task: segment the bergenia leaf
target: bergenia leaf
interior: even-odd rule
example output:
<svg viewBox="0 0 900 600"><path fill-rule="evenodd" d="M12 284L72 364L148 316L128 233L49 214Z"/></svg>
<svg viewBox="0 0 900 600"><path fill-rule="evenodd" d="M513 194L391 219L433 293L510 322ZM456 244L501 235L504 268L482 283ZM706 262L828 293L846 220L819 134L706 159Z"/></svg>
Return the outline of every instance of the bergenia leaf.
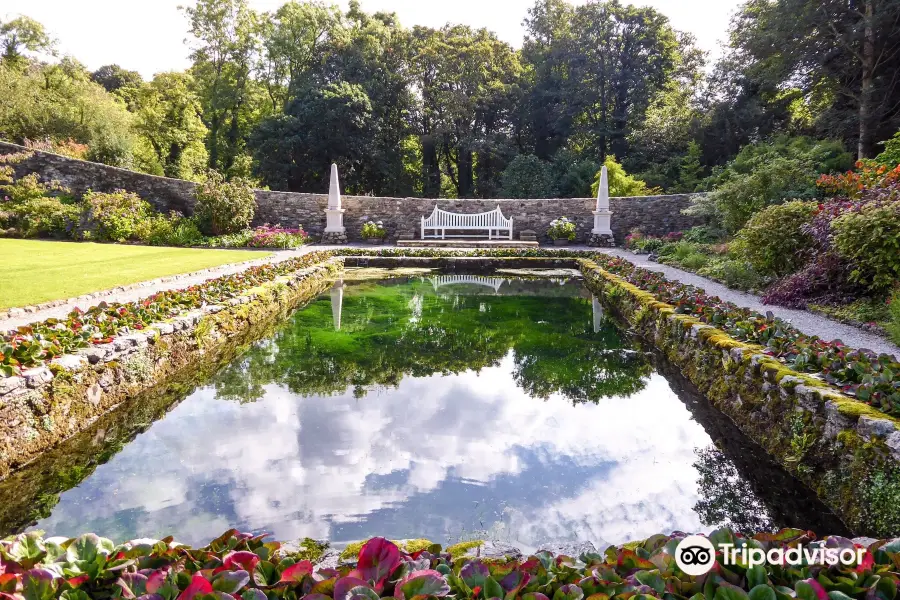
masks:
<svg viewBox="0 0 900 600"><path fill-rule="evenodd" d="M255 584L260 587L267 587L275 585L279 582L280 577L276 566L270 562L266 561L260 561L253 571L252 577Z"/></svg>
<svg viewBox="0 0 900 600"><path fill-rule="evenodd" d="M130 599L145 595L150 592L147 590L148 576L138 573L123 573L115 583L121 588L123 597ZM69 580L70 585L73 583Z"/></svg>
<svg viewBox="0 0 900 600"><path fill-rule="evenodd" d="M229 571L220 573L213 579L212 584L214 590L224 592L228 594L235 594L250 582L250 575L247 571L241 570Z"/></svg>
<svg viewBox="0 0 900 600"><path fill-rule="evenodd" d="M380 600L378 593L374 590L367 586L357 586L349 590L349 600Z"/></svg>
<svg viewBox="0 0 900 600"><path fill-rule="evenodd" d="M288 567L282 572L280 580L281 583L301 583L306 576L312 575L313 571L313 564L308 560L304 560Z"/></svg>
<svg viewBox="0 0 900 600"><path fill-rule="evenodd" d="M230 570L243 570L252 573L260 561L260 557L255 553L247 551L232 552L226 555L223 560L223 565Z"/></svg>
<svg viewBox="0 0 900 600"><path fill-rule="evenodd" d="M555 593L552 600L581 600L584 596L583 590L578 586L574 584L568 584L560 587Z"/></svg>
<svg viewBox="0 0 900 600"><path fill-rule="evenodd" d="M477 560L471 561L465 564L460 571L459 575L469 588L479 587L483 587L485 581L490 575L489 571L486 565Z"/></svg>
<svg viewBox="0 0 900 600"><path fill-rule="evenodd" d="M359 587L369 587L368 582L356 577L348 576L339 579L335 582L333 596L334 600L348 600L351 589Z"/></svg>
<svg viewBox="0 0 900 600"><path fill-rule="evenodd" d="M400 552L397 546L385 538L372 538L365 543L360 550L357 570L366 581L373 581L376 585L380 585L394 570L400 564Z"/></svg>
<svg viewBox="0 0 900 600"><path fill-rule="evenodd" d="M397 584L395 591L395 597L401 600L410 600L415 597L420 596L446 596L450 591L450 586L439 571L429 570L412 573Z"/></svg>
<svg viewBox="0 0 900 600"><path fill-rule="evenodd" d="M500 598L504 596L504 590L496 580L492 577L488 577L485 582L484 589L484 596L487 598L493 598L495 597Z"/></svg>
<svg viewBox="0 0 900 600"><path fill-rule="evenodd" d="M193 576L189 584L182 593L178 596L178 600L192 600L197 596L208 594L212 594L214 590L211 583L197 572Z"/></svg>
<svg viewBox="0 0 900 600"><path fill-rule="evenodd" d="M56 584L54 574L48 570L42 569L32 569L23 574L23 590L22 594L25 600L51 600L55 597L56 589Z"/></svg>

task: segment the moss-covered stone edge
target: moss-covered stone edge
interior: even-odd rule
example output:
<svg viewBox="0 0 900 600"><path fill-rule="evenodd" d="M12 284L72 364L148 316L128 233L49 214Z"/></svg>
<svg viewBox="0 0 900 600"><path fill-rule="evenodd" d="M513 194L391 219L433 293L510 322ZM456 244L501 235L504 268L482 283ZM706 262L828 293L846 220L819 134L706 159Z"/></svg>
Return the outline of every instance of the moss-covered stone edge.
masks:
<svg viewBox="0 0 900 600"><path fill-rule="evenodd" d="M53 377L47 384L6 399L0 406L0 480L29 463L45 451L88 427L101 416L114 409L125 400L150 388L199 361L210 360L227 349L230 339L245 338L242 334L278 318L327 289L329 282L343 270L343 259L332 257L324 261L253 288L229 304L196 311L143 331L142 343L126 349L116 359L91 365L84 361L70 370L58 364L51 365Z"/></svg>
<svg viewBox="0 0 900 600"><path fill-rule="evenodd" d="M661 351L722 412L789 471L817 494L852 530L860 534L886 538L900 532L900 422L816 378L795 371L765 353L762 347L737 341L720 330L687 315L677 313L675 307L603 269L591 259L578 260L588 288L614 317Z"/></svg>

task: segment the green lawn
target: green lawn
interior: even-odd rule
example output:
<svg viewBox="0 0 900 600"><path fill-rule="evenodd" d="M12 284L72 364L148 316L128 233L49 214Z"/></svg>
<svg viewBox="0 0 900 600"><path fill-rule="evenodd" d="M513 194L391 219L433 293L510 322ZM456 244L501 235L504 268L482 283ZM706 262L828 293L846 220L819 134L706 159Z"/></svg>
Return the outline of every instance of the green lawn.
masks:
<svg viewBox="0 0 900 600"><path fill-rule="evenodd" d="M51 300L67 298L151 279L195 271L215 266L265 257L271 253L234 250L215 250L27 240L0 239L0 308L31 305Z"/></svg>

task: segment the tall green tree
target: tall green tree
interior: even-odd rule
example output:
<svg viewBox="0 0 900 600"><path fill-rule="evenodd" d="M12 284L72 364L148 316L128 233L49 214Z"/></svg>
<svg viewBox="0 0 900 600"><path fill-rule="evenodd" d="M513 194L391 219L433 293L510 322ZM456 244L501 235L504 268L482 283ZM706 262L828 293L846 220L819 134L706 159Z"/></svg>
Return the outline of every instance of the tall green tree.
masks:
<svg viewBox="0 0 900 600"><path fill-rule="evenodd" d="M115 92L123 88L139 88L143 82L141 75L136 71L127 70L116 64L109 64L101 67L91 74L91 79L103 87L109 92Z"/></svg>
<svg viewBox="0 0 900 600"><path fill-rule="evenodd" d="M300 2L292 0L284 4L274 12L263 14L260 21L261 51L257 66L259 77L266 90L272 113L283 113L293 96L300 91L313 85L322 74L327 60L335 47L345 36L341 13L336 6L328 6L315 2Z"/></svg>
<svg viewBox="0 0 900 600"><path fill-rule="evenodd" d="M0 47L2 47L2 59L9 64L21 64L26 61L25 52L45 52L52 53L55 49L55 41L49 35L41 23L27 16L19 16L6 21L0 21Z"/></svg>
<svg viewBox="0 0 900 600"><path fill-rule="evenodd" d="M137 101L135 128L147 150L142 167L146 170L170 177L192 180L196 180L207 170L207 154L204 142L208 132L202 120L202 105L194 90L194 82L189 74L173 72L159 74L141 88Z"/></svg>
<svg viewBox="0 0 900 600"><path fill-rule="evenodd" d="M247 0L200 0L195 4L184 9L190 20L190 33L195 41L191 56L193 63L191 70L202 106L202 118L208 130L207 144L210 168L227 173L231 171L244 153L246 139L258 118L252 75L256 64L259 45L259 16L248 7Z"/></svg>
<svg viewBox="0 0 900 600"><path fill-rule="evenodd" d="M326 191L332 163L338 163L342 174L342 186L347 193L362 192L361 166L371 154L372 142L371 118L372 108L369 98L359 85L343 82L307 89L293 100L284 114L272 116L263 121L255 131L250 141L258 167L258 173L274 189L289 191Z"/></svg>
<svg viewBox="0 0 900 600"><path fill-rule="evenodd" d="M395 14L381 13L370 15L361 10L356 0L351 0L348 11L344 17L344 34L326 60L325 78L338 78L361 87L371 102L371 155L360 164L359 183L361 192L389 196L411 196L416 189L418 176L411 173L407 166L416 161L415 148L409 142L414 133L413 116L416 109L416 101L412 87L412 57L413 49L411 33L400 25Z"/></svg>
<svg viewBox="0 0 900 600"><path fill-rule="evenodd" d="M522 72L517 53L507 44L485 29L474 30L463 25L448 25L439 30L421 27L414 28L416 54L414 59L415 83L421 94L422 105L419 123L423 149L423 164L426 195L437 195L440 174L448 178L458 197L493 195L499 188L499 178L509 157L505 156L505 141L514 138ZM476 182L476 155L480 173L481 181Z"/></svg>
<svg viewBox="0 0 900 600"><path fill-rule="evenodd" d="M811 116L818 134L842 138L855 146L859 159L876 155L876 142L891 136L900 122L900 84L896 75L900 65L900 0L749 0L735 19L731 34L733 46L737 49L749 76L764 86L771 88L794 87L802 94L805 109L815 111Z"/></svg>

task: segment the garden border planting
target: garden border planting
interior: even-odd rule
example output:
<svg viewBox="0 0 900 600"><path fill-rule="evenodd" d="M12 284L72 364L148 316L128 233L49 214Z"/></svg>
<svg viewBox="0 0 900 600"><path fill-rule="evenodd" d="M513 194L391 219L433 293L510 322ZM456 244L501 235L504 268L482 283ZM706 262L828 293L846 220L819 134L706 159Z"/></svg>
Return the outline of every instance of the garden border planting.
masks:
<svg viewBox="0 0 900 600"><path fill-rule="evenodd" d="M900 425L899 421L819 380L793 370L768 354L761 345L740 342L694 316L678 313L674 307L587 259L581 265L588 287L627 325L662 351L710 401L797 478L810 487L852 530L869 535L887 535L900 529Z"/></svg>
<svg viewBox="0 0 900 600"><path fill-rule="evenodd" d="M163 292L138 303L95 307L85 312L73 313L72 319L94 314L99 324L108 323L119 314L126 322L109 325L115 329L102 339L90 338L80 346L67 337L60 346L66 348L48 363L27 369L18 374L0 379L0 479L32 460L42 452L77 433L128 398L145 390L201 360L213 360L249 330L283 316L285 312L314 297L327 288L325 282L343 269L342 260L327 253L313 253L275 266L267 265L213 280L186 290ZM45 322L19 331L41 344L47 343L46 334L37 328L52 329L59 325ZM163 302L186 294L196 301L168 305ZM162 304L163 311L140 313L141 308L148 310L151 303ZM161 314L169 318L152 318Z"/></svg>
<svg viewBox="0 0 900 600"><path fill-rule="evenodd" d="M29 532L0 541L0 564L8 565L7 573L0 576L0 597L11 600L79 600L114 597L166 600L297 600L423 600L432 598L530 600L649 600L661 598L690 598L694 600L842 600L853 598L896 600L900 541L854 540L834 535L818 541L812 531L790 529L746 537L723 528L708 535L713 570L698 576L684 572L692 562L684 561L684 541L697 543L681 531L607 548L602 554L587 543L570 556L542 550L526 558L516 548L483 558L471 549L482 547L480 540L444 548L425 539L396 543L377 536L353 547L355 556L335 556L326 543L305 539L299 544L286 544L231 529L201 549L179 544L171 537L158 540L136 540L119 545L91 533L73 539L43 538L42 532ZM746 558L751 552L762 558L756 563Z"/></svg>

